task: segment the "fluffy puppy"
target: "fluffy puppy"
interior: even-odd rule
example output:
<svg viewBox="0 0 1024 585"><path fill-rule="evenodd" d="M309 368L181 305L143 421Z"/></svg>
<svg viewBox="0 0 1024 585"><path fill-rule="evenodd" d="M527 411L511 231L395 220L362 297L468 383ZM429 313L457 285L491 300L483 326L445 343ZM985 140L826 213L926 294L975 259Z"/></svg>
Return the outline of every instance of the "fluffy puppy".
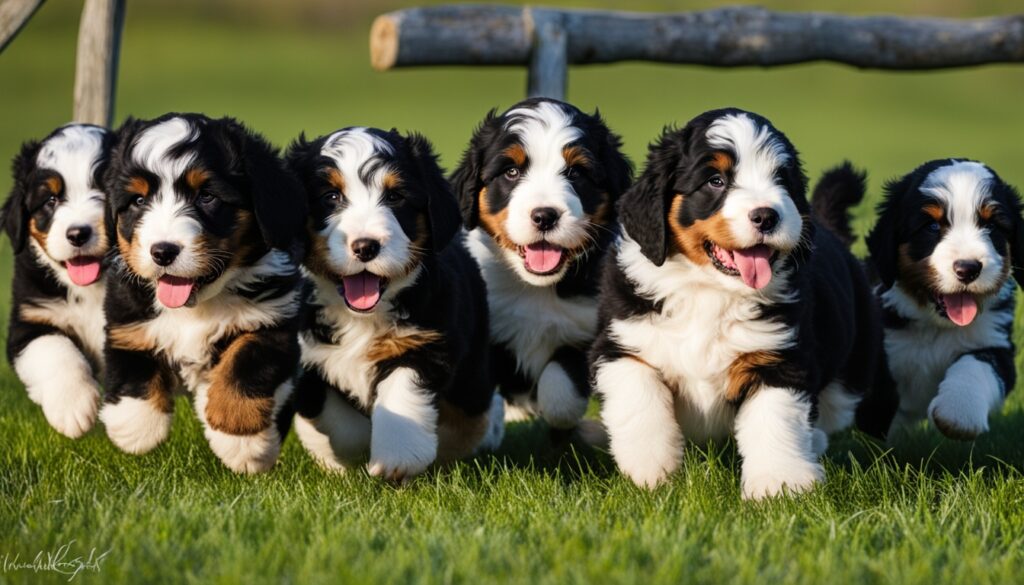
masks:
<svg viewBox="0 0 1024 585"><path fill-rule="evenodd" d="M521 102L499 116L491 110L476 131L452 179L469 235L470 250L479 263L487 285L491 318L492 352L500 391L508 403L511 421L538 414L556 429L574 428L585 413L591 390L587 374L586 351L596 334L598 273L603 254L614 237L616 226L615 202L631 181L632 167L620 151L620 138L611 132L597 113L589 115L568 104L548 99L532 99Z"/></svg>
<svg viewBox="0 0 1024 585"><path fill-rule="evenodd" d="M1011 273L1019 284L1024 276L1024 225L1019 194L985 164L963 159L944 159L927 162L905 176L889 183L878 211L878 220L867 240L871 260L880 281L878 292L884 312L886 352L901 404L893 427L894 431L927 416L942 433L951 438L969 440L988 430L988 414L999 409L1016 380L1011 330L1014 313L1014 286Z"/></svg>
<svg viewBox="0 0 1024 585"><path fill-rule="evenodd" d="M824 478L819 458L827 446L827 435L851 424L860 400L870 387L881 349L881 324L867 280L858 262L833 233L814 224L805 194L806 182L796 150L786 137L761 116L734 108L704 112L680 130L667 130L650 149L645 172L621 200L619 212L624 232L608 258L602 287L599 336L592 350L592 372L615 460L622 471L640 486L654 487L680 466L684 438L699 441L734 434L742 459L742 492L745 498L769 497L784 490L805 491Z"/></svg>
<svg viewBox="0 0 1024 585"><path fill-rule="evenodd" d="M276 460L291 414L281 407L291 394L299 357L297 335L301 300L300 245L306 210L298 182L289 174L273 148L262 138L231 118L211 119L199 114L169 114L150 121L128 120L122 128L106 179L110 199L108 209L118 252L107 293L106 394L101 416L111 440L126 453L145 453L167 438L172 418L173 393L179 386L191 392L209 445L225 465L237 472L253 473L269 469Z"/></svg>
<svg viewBox="0 0 1024 585"><path fill-rule="evenodd" d="M307 318L301 336L303 374L296 393L296 431L305 448L326 468L340 471L360 463L369 455L369 473L397 482L423 472L431 463L464 457L480 447L493 448L500 443L503 431L503 402L495 394L488 353L488 318L484 283L461 235L459 209L428 141L421 136L368 128L346 128L311 141L300 136L288 153L289 164L303 182L311 212L307 227L310 244L304 266L313 285Z"/></svg>
<svg viewBox="0 0 1024 585"><path fill-rule="evenodd" d="M26 142L13 162L13 188L2 210L2 222L12 244L15 259L7 348L7 357L33 401L39 404L53 429L75 439L89 430L95 422L100 396L96 379L102 371L104 277L105 257L109 248L103 210L106 197L101 182L113 141L113 134L98 126L73 124L61 127L41 141Z"/></svg>

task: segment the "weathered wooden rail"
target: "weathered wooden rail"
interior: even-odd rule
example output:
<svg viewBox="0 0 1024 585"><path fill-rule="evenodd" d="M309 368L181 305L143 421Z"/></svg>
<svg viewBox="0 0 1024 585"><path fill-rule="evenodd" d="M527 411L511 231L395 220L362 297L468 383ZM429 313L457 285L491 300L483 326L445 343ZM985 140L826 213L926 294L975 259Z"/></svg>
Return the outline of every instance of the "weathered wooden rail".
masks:
<svg viewBox="0 0 1024 585"><path fill-rule="evenodd" d="M888 16L847 16L824 13L781 13L754 7L738 7L669 14L554 9L529 7L456 5L401 10L378 16L370 32L371 65L378 70L427 65L526 65L529 69L527 94L565 98L568 66L625 61L645 61L725 67L750 66L767 67L824 60L868 69L919 70L1024 62L1024 15L971 19L912 18Z"/></svg>
<svg viewBox="0 0 1024 585"><path fill-rule="evenodd" d="M124 23L126 0L85 0L80 24L76 57L76 69L72 120L108 126L112 123L119 58L120 41ZM4 50L25 25L45 0L4 0L0 5L0 53Z"/></svg>

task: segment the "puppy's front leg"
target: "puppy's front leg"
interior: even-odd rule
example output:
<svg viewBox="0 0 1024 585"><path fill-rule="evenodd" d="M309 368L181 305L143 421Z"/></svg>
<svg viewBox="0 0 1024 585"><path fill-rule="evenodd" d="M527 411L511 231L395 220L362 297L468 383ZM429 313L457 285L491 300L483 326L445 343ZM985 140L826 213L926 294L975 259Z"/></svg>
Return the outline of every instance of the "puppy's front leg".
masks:
<svg viewBox="0 0 1024 585"><path fill-rule="evenodd" d="M172 419L174 381L171 374L150 351L143 349L139 343L133 343L120 327L111 327L105 351L106 369L106 392L100 417L112 442L123 451L134 454L145 454L165 440L169 433Z"/></svg>
<svg viewBox="0 0 1024 585"><path fill-rule="evenodd" d="M437 428L438 412L434 395L424 388L419 374L413 368L402 366L392 371L377 384L377 396L371 418L371 443L368 469L370 474L393 481L401 481L423 472L436 458L438 446Z"/></svg>
<svg viewBox="0 0 1024 585"><path fill-rule="evenodd" d="M948 370L939 386L937 395L929 404L928 415L939 431L951 439L972 440L989 429L988 418L990 413L998 410L1002 405L1006 390L1013 388L1015 374L1012 351L1008 348L993 348L961 356Z"/></svg>
<svg viewBox="0 0 1024 585"><path fill-rule="evenodd" d="M95 422L100 400L99 388L93 376L92 368L78 347L66 336L51 327L29 340L12 338L9 343L18 345L23 348L11 352L14 369L25 386L29 397L41 407L48 422L56 430L69 438L78 438L90 430Z"/></svg>
<svg viewBox="0 0 1024 585"><path fill-rule="evenodd" d="M824 471L815 450L813 428L810 421L811 400L791 389L766 386L753 391L740 406L735 423L735 433L739 451L742 457L742 496L747 499L759 499L779 494L784 486L791 492L809 491L815 483L824 479Z"/></svg>
<svg viewBox="0 0 1024 585"><path fill-rule="evenodd" d="M678 468L682 460L682 448L683 440L679 425L675 417L673 395L653 368L636 359L624 357L598 363L594 369L595 390L603 396L602 417L609 435L611 452L621 471L640 487L653 488Z"/></svg>
<svg viewBox="0 0 1024 585"><path fill-rule="evenodd" d="M569 346L564 346L556 350L551 360L544 368L537 383L537 398L540 414L549 425L557 429L570 429L576 427L586 412L591 391L588 379L587 357L582 350Z"/></svg>
<svg viewBox="0 0 1024 585"><path fill-rule="evenodd" d="M242 334L235 338L222 353L219 360L210 372L208 387L197 389L196 409L205 424L205 434L212 449L226 466L239 473L256 473L265 471L272 467L279 455L282 438L276 423L277 414L292 392L299 354L296 332L288 328L272 328Z"/></svg>

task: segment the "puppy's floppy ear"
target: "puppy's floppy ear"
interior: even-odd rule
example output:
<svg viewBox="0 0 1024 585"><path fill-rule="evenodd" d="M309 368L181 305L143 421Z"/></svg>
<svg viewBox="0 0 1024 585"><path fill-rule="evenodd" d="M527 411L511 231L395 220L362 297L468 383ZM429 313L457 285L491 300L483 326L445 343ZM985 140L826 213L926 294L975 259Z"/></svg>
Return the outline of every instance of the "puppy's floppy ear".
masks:
<svg viewBox="0 0 1024 585"><path fill-rule="evenodd" d="M613 133L601 117L600 112L596 109L591 119L598 129L597 143L598 147L597 157L604 170L606 184L610 200L614 203L629 187L633 180L634 169L632 163L622 152L622 141L619 135Z"/></svg>
<svg viewBox="0 0 1024 585"><path fill-rule="evenodd" d="M1013 222L1013 232L1010 242L1010 258L1014 279L1020 288L1024 289L1024 217L1022 217L1022 202L1019 194L1014 187L997 178L999 185L998 189L1004 193L1004 199L1009 202L1009 206Z"/></svg>
<svg viewBox="0 0 1024 585"><path fill-rule="evenodd" d="M319 152L320 140L309 141L306 137L303 131L289 146L284 157L287 167L295 176L300 178L311 174L311 164Z"/></svg>
<svg viewBox="0 0 1024 585"><path fill-rule="evenodd" d="M227 117L212 122L213 129L220 133L220 139L225 148L229 167L242 176L243 181L250 194L256 219L265 243L270 247L287 250L302 240L308 209L307 201L300 184L277 154L277 150L262 136L249 130L236 120Z"/></svg>
<svg viewBox="0 0 1024 585"><path fill-rule="evenodd" d="M905 196L911 185L912 175L908 175L898 180L888 182L885 187L885 193L883 201L878 205L876 212L876 223L866 238L866 242L870 257L870 261L874 268L885 289L891 288L897 277L898 272L897 261L897 240L899 225L899 215L900 203Z"/></svg>
<svg viewBox="0 0 1024 585"><path fill-rule="evenodd" d="M419 175L427 190L427 215L430 226L432 245L435 252L443 250L458 232L462 225L459 206L449 184L445 179L430 142L419 133L410 133L405 139L408 145Z"/></svg>
<svg viewBox="0 0 1024 585"><path fill-rule="evenodd" d="M464 152L459 165L451 175L450 179L451 187L457 200L463 223L467 229L472 230L477 226L479 218L479 205L478 198L484 185L482 175L485 162L484 157L489 144L495 139L500 128L500 121L496 113L496 109L492 109L487 114L484 119L474 132L469 144Z"/></svg>
<svg viewBox="0 0 1024 585"><path fill-rule="evenodd" d="M644 255L657 266L662 266L667 256L667 215L673 191L677 168L683 155L682 147L684 137L681 133L670 128L666 128L658 142L650 146L645 169L637 181L625 193L618 202L618 214L622 225L629 237L639 244Z"/></svg>
<svg viewBox="0 0 1024 585"><path fill-rule="evenodd" d="M18 255L24 248L27 240L30 212L28 200L31 194L31 176L35 166L35 160L41 147L41 143L36 141L28 141L23 144L19 153L12 161L13 186L7 200L0 211L4 228L11 241L13 253Z"/></svg>

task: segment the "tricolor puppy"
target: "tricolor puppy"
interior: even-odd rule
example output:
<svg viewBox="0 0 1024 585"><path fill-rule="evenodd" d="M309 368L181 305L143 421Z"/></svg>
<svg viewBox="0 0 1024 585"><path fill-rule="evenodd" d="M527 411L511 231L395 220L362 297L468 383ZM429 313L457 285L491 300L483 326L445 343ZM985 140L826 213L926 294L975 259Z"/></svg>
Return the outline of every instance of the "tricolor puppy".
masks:
<svg viewBox="0 0 1024 585"><path fill-rule="evenodd" d="M616 231L615 201L631 182L632 168L620 151L620 138L610 131L598 114L589 115L568 104L548 99L532 99L519 103L501 115L490 112L476 131L452 180L469 234L470 250L480 264L488 289L494 364L501 393L509 404L509 418L513 420L538 414L554 428L572 429L584 415L590 393L585 354L596 333L598 272L603 255Z"/></svg>
<svg viewBox="0 0 1024 585"><path fill-rule="evenodd" d="M96 378L102 376L104 270L109 241L104 220L105 195L101 182L113 141L113 134L97 126L74 124L60 128L43 140L27 142L13 162L14 187L2 211L4 226L15 252L11 313L8 332L7 355L32 400L39 404L52 427L68 437L77 438L89 430L95 422L100 396Z"/></svg>
<svg viewBox="0 0 1024 585"><path fill-rule="evenodd" d="M436 461L447 461L467 456L479 448L496 448L503 434L503 402L496 395L489 365L486 293L479 270L463 244L458 207L427 140L420 135L366 128L346 128L312 141L299 137L288 153L289 164L303 182L311 213L308 222L309 249L304 265L314 288L301 338L303 374L296 392L296 431L304 446L323 467L340 471L369 460L369 473L398 482L420 473Z"/></svg>
<svg viewBox="0 0 1024 585"><path fill-rule="evenodd" d="M620 201L619 214L624 232L609 258L603 279L599 336L592 350L592 371L614 457L620 469L637 484L653 488L680 465L684 438L697 441L734 435L742 458L742 492L747 499L769 496L784 490L805 491L824 478L819 458L827 446L827 435L851 424L859 401L870 387L881 349L881 323L863 270L836 235L811 219L804 176L796 150L785 136L761 116L734 108L703 113L681 130L667 130L650 150L645 172ZM815 207L825 209L845 199L861 197L823 183L820 190L827 199ZM850 237L846 215L834 229Z"/></svg>
<svg viewBox="0 0 1024 585"><path fill-rule="evenodd" d="M300 186L265 140L231 118L212 119L196 114L168 114L152 121L128 120L121 129L106 181L110 196L109 207L118 253L107 293L106 394L101 416L112 442L128 453L146 453L166 438L171 424L174 391L180 387L191 392L210 447L229 469L250 473L264 471L275 463L291 414L281 407L290 396L299 361L298 328L301 299L300 245L306 212Z"/></svg>
<svg viewBox="0 0 1024 585"><path fill-rule="evenodd" d="M887 185L885 198L879 208L877 223L867 239L871 259L881 282L879 292L884 313L886 351L900 401L894 431L927 416L944 435L969 441L987 430L989 414L999 409L1016 380L1011 332L1014 310L1014 277L1019 285L1024 277L1024 223L1021 218L1021 203L1018 193L983 163L960 159L942 159L926 163L904 177Z"/></svg>

